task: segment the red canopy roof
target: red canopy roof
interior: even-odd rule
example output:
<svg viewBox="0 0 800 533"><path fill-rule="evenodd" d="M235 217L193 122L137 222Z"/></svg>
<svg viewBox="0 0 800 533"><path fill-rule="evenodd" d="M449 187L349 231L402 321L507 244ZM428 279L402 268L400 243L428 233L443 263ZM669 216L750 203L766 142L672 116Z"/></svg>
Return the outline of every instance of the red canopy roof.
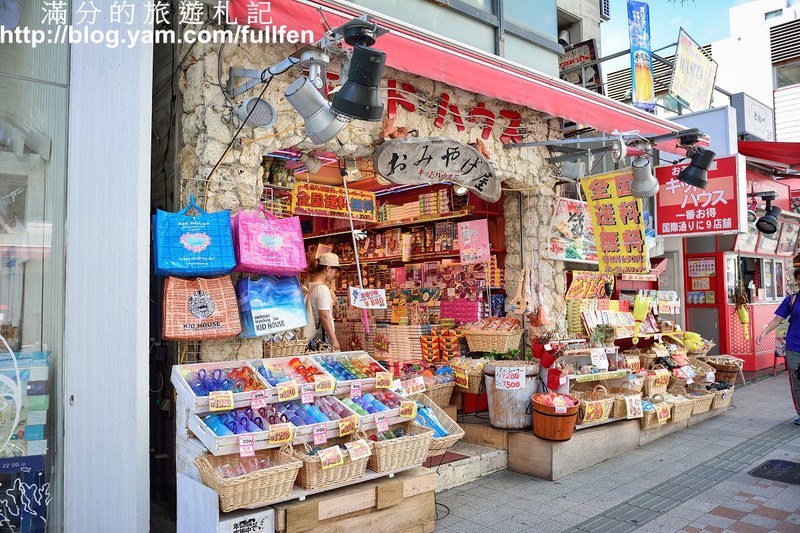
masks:
<svg viewBox="0 0 800 533"><path fill-rule="evenodd" d="M761 160L765 163L770 163L773 167L797 170L800 170L800 143L783 142L741 141L738 144L739 153L748 157Z"/></svg>
<svg viewBox="0 0 800 533"><path fill-rule="evenodd" d="M313 30L315 38L322 37L323 30L319 8L333 28L338 27L353 18L365 14L374 15L376 22L392 31L379 39L374 47L387 52L387 66L454 86L477 94L520 105L591 127L602 132L637 130L642 134L662 134L686 128L578 86L420 29L360 7L356 7L331 0L282 0L271 4L270 15L273 27L284 25L290 30ZM229 19L243 23L248 20L248 0L231 0L229 4ZM684 151L676 148L676 141L661 142L659 147L674 153Z"/></svg>

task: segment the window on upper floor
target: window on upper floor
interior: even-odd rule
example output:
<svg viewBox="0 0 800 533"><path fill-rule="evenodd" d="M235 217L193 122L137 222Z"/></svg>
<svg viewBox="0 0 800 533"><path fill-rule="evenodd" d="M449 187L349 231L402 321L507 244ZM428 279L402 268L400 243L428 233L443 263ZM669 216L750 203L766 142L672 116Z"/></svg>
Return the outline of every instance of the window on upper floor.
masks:
<svg viewBox="0 0 800 533"><path fill-rule="evenodd" d="M800 84L800 60L799 60L775 66L776 80L776 89L777 89Z"/></svg>
<svg viewBox="0 0 800 533"><path fill-rule="evenodd" d="M767 12L764 15L765 20L768 20L772 18L779 17L783 14L783 9L778 9L773 11Z"/></svg>

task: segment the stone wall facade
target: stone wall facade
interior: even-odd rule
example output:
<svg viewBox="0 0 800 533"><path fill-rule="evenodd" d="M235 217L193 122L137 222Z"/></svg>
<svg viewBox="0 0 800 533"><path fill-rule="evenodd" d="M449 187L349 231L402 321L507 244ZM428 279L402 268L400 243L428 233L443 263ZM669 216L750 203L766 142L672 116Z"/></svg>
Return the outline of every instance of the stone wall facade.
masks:
<svg viewBox="0 0 800 533"><path fill-rule="evenodd" d="M234 46L196 43L184 63L179 80L183 109L179 119L183 144L178 156L183 204L192 193L208 211L250 209L257 207L262 189L261 155L292 146L302 150L332 151L339 155L369 159L381 138L383 124L353 121L332 141L321 147L315 147L305 140L302 119L282 96L288 85L302 73L299 66L273 79L264 96L276 109L277 121L273 128L245 129L210 180L206 180L237 129L234 124L223 122L231 109L219 85L227 82L229 67L263 69L278 62L296 50L287 46L249 44ZM436 103L432 102L411 113L399 105L394 126L415 130L418 137L439 136L450 137L465 143L482 141L497 174L507 191L504 210L506 219L506 272L507 294L514 295L521 268L530 268L542 288L543 300L550 310L552 326L564 331L564 263L546 258L547 234L554 207L557 169L546 162L547 152L544 148L503 149L500 136L508 121L500 117L499 110L511 110L520 113L522 125L527 129L526 141L539 141L559 137L558 122L528 108L493 100L427 79L385 68L382 95L385 103L387 79L413 84L418 94L431 101L443 93L449 94L451 106L456 104L463 114L481 103L498 117L489 139L481 139L482 126L465 121L466 130L461 132L447 119L442 129L435 127ZM255 356L260 348L254 343L238 353L218 354L219 358ZM246 96L258 96L262 87L249 91ZM338 71L340 64L332 60L330 71ZM524 246L520 246L520 230L524 237ZM236 97L237 104L246 97Z"/></svg>

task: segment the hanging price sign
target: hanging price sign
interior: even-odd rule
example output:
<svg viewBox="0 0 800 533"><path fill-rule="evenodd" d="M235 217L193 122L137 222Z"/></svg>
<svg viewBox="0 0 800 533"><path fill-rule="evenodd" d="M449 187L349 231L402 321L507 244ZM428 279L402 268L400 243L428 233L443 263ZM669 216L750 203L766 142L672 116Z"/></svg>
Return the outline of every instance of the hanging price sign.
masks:
<svg viewBox="0 0 800 533"><path fill-rule="evenodd" d="M209 393L208 398L210 412L230 410L234 408L233 392L229 390L227 391L214 391Z"/></svg>
<svg viewBox="0 0 800 533"><path fill-rule="evenodd" d="M525 369L520 367L496 367L495 372L495 388L503 390L522 390L524 386L524 379Z"/></svg>
<svg viewBox="0 0 800 533"><path fill-rule="evenodd" d="M643 416L643 412L641 400L641 396L625 396L626 410L626 418L629 419L640 418Z"/></svg>
<svg viewBox="0 0 800 533"><path fill-rule="evenodd" d="M265 408L268 404L267 397L267 390L258 390L251 393L251 409L256 410L261 408Z"/></svg>
<svg viewBox="0 0 800 533"><path fill-rule="evenodd" d="M313 426L312 430L313 440L314 445L319 445L327 443L327 430L324 424L318 424Z"/></svg>
<svg viewBox="0 0 800 533"><path fill-rule="evenodd" d="M340 466L344 463L344 457L342 452L338 445L337 445L318 451L317 454L321 461L321 469L326 470L333 467Z"/></svg>
<svg viewBox="0 0 800 533"><path fill-rule="evenodd" d="M351 460L356 461L368 457L372 455L370 446L365 440L362 439L344 444L350 454Z"/></svg>
<svg viewBox="0 0 800 533"><path fill-rule="evenodd" d="M288 381L277 384L277 388L278 400L282 402L291 400L295 399L299 397L299 389L297 381L293 380Z"/></svg>
<svg viewBox="0 0 800 533"><path fill-rule="evenodd" d="M417 377L402 381L402 395L409 396L421 393L425 391L425 387L424 378L421 376L417 376Z"/></svg>
<svg viewBox="0 0 800 533"><path fill-rule="evenodd" d="M355 381L351 383L350 390L350 399L354 399L358 398L362 396L362 391L361 382Z"/></svg>
<svg viewBox="0 0 800 533"><path fill-rule="evenodd" d="M239 435L239 453L240 457L251 457L255 456L254 443L254 439L253 435L249 434L250 435Z"/></svg>
<svg viewBox="0 0 800 533"><path fill-rule="evenodd" d="M468 374L465 368L455 365L451 365L451 368L456 385L463 388L468 388Z"/></svg>
<svg viewBox="0 0 800 533"><path fill-rule="evenodd" d="M328 392L333 391L335 386L333 378L331 376L323 375L315 375L315 380L314 384L316 392Z"/></svg>
<svg viewBox="0 0 800 533"><path fill-rule="evenodd" d="M389 426L385 413L377 413L375 416L376 428L378 432L384 432L388 430Z"/></svg>
<svg viewBox="0 0 800 533"><path fill-rule="evenodd" d="M314 384L309 383L301 384L301 402L304 404L309 404L314 402Z"/></svg>
<svg viewBox="0 0 800 533"><path fill-rule="evenodd" d="M269 443L270 445L287 443L293 441L293 426L288 423L283 423L281 424L271 424L269 427Z"/></svg>
<svg viewBox="0 0 800 533"><path fill-rule="evenodd" d="M357 424L357 419L356 415L351 415L351 416L343 418L338 421L339 426L340 436L344 436L352 434L355 432Z"/></svg>
<svg viewBox="0 0 800 533"><path fill-rule="evenodd" d="M656 405L656 411L658 422L659 424L663 424L667 422L670 417L671 407L668 403L664 402Z"/></svg>
<svg viewBox="0 0 800 533"><path fill-rule="evenodd" d="M401 401L399 408L399 416L402 418L407 418L412 419L416 417L417 411L417 405L415 401Z"/></svg>
<svg viewBox="0 0 800 533"><path fill-rule="evenodd" d="M392 383L392 374L389 372L376 372L376 388L382 388L387 389L391 387Z"/></svg>

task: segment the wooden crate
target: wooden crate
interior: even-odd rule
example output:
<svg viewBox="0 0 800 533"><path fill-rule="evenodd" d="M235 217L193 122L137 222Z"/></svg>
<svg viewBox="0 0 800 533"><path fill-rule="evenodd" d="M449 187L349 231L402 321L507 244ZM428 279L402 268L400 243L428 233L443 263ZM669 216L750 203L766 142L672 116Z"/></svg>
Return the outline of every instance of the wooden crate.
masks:
<svg viewBox="0 0 800 533"><path fill-rule="evenodd" d="M275 505L275 533L300 533L308 531L319 533L367 531L428 532L433 530L435 519L435 501L436 473L422 466L398 474L391 478L386 477L311 496L303 501L293 501Z"/></svg>

